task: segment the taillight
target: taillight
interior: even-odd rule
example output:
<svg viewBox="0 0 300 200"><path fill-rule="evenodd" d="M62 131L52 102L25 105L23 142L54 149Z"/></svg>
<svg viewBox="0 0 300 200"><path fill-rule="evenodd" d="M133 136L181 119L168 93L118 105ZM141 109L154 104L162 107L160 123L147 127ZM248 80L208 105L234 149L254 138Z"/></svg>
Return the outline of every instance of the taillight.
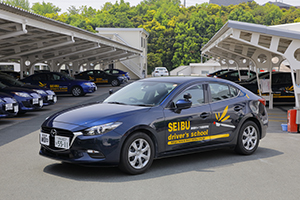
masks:
<svg viewBox="0 0 300 200"><path fill-rule="evenodd" d="M207 77L212 77L214 75L208 74L207 73Z"/></svg>
<svg viewBox="0 0 300 200"><path fill-rule="evenodd" d="M262 103L265 107L266 105L266 100L263 98L259 98L261 99L258 99L260 103Z"/></svg>

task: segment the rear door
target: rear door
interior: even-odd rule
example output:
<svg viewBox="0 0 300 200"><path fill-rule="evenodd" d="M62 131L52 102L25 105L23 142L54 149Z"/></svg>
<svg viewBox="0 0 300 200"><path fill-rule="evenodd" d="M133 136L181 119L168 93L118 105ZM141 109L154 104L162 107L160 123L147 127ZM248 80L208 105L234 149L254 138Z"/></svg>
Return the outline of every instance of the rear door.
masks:
<svg viewBox="0 0 300 200"><path fill-rule="evenodd" d="M245 102L240 100L239 94L240 90L229 84L220 83L216 82L210 82L209 84L208 91L210 102L212 116L213 120L210 133L211 133L211 143L219 143L228 142L232 140L238 124L245 114L246 104Z"/></svg>

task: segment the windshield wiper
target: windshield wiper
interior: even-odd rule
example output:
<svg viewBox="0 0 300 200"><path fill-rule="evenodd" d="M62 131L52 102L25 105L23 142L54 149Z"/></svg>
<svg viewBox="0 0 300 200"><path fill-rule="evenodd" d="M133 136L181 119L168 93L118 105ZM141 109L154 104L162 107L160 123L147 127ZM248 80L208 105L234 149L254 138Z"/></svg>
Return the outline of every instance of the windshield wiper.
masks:
<svg viewBox="0 0 300 200"><path fill-rule="evenodd" d="M133 104L131 105L138 106L142 106L149 107L153 107L155 105L151 104Z"/></svg>
<svg viewBox="0 0 300 200"><path fill-rule="evenodd" d="M114 104L127 105L125 103L114 101L116 102L106 102L110 104Z"/></svg>

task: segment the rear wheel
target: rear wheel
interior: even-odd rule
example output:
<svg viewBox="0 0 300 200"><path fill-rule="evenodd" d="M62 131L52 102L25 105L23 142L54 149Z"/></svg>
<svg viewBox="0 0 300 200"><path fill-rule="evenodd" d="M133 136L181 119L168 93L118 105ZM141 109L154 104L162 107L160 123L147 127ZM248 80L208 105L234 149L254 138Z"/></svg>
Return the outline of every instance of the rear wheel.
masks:
<svg viewBox="0 0 300 200"><path fill-rule="evenodd" d="M83 96L84 94L84 93L81 87L77 86L76 86L72 88L72 92L71 90L73 96L78 97L79 96Z"/></svg>
<svg viewBox="0 0 300 200"><path fill-rule="evenodd" d="M153 161L154 153L154 147L153 143L151 139L147 134L140 132L139 132L129 136L129 137L125 142L123 148L122 147L121 158L119 168L123 171L130 174L140 174L145 172L151 165Z"/></svg>
<svg viewBox="0 0 300 200"><path fill-rule="evenodd" d="M237 153L245 155L249 155L255 152L258 146L259 142L259 135L260 135L258 127L255 123L251 121L248 121L244 123L239 132L237 143L235 149L235 150Z"/></svg>
<svg viewBox="0 0 300 200"><path fill-rule="evenodd" d="M115 86L119 86L120 84L120 82L118 80L114 79L113 81L112 79L111 85L115 87Z"/></svg>

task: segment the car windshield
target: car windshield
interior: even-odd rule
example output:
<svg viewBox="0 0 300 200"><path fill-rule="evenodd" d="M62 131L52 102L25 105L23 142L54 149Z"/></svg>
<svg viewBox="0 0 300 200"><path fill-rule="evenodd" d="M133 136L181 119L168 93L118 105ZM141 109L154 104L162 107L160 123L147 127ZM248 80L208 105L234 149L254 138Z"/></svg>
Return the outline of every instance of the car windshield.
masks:
<svg viewBox="0 0 300 200"><path fill-rule="evenodd" d="M12 86L16 86L20 87L25 85L25 84L17 80L15 80L15 79L8 76L0 76L0 82L2 82L4 84Z"/></svg>
<svg viewBox="0 0 300 200"><path fill-rule="evenodd" d="M6 85L0 82L0 88L2 89L8 87Z"/></svg>
<svg viewBox="0 0 300 200"><path fill-rule="evenodd" d="M113 94L106 99L105 98L104 103L125 104L125 105L148 106L152 106L159 105L164 99L177 85L176 83L160 82L141 81L137 81L123 88L117 92Z"/></svg>

